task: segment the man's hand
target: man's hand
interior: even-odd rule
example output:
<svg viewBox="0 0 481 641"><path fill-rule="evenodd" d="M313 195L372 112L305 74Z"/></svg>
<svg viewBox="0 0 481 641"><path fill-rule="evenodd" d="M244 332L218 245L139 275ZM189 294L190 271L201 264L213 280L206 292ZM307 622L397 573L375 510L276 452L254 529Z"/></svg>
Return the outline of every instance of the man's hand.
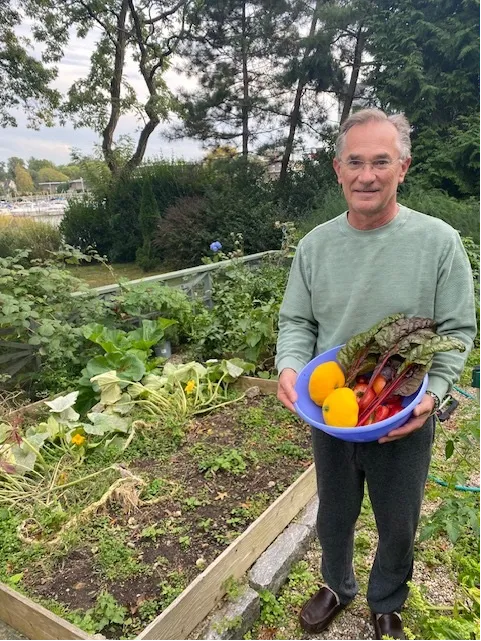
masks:
<svg viewBox="0 0 481 641"><path fill-rule="evenodd" d="M390 432L385 436L379 439L379 443L384 443L389 442L403 438L409 434L421 428L432 413L434 408L434 399L429 395L425 394L419 404L414 409L412 418L402 426Z"/></svg>
<svg viewBox="0 0 481 641"><path fill-rule="evenodd" d="M294 388L295 383L297 378L297 374L295 370L288 368L284 368L279 376L277 397L285 407L295 414L296 412L293 404L297 399L297 394Z"/></svg>

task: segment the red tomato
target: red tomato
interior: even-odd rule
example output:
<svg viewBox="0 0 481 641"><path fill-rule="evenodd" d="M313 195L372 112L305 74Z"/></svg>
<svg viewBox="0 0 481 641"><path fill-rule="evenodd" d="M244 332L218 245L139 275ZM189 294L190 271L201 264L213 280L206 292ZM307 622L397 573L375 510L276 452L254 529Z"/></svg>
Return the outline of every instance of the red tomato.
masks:
<svg viewBox="0 0 481 641"><path fill-rule="evenodd" d="M393 404L388 404L387 406L389 410L389 417L393 416L399 412L403 409L404 409L402 405L399 403L391 403Z"/></svg>
<svg viewBox="0 0 481 641"><path fill-rule="evenodd" d="M367 382L357 382L355 386L354 385L353 390L356 396L357 402L359 403L365 392L368 386Z"/></svg>
<svg viewBox="0 0 481 641"><path fill-rule="evenodd" d="M379 422L384 420L389 417L390 413L390 411L388 407L384 405L379 405L376 409L374 413L374 418L375 422Z"/></svg>
<svg viewBox="0 0 481 641"><path fill-rule="evenodd" d="M364 410L367 409L372 402L376 397L376 394L372 388L365 391L359 401L358 400L360 410Z"/></svg>

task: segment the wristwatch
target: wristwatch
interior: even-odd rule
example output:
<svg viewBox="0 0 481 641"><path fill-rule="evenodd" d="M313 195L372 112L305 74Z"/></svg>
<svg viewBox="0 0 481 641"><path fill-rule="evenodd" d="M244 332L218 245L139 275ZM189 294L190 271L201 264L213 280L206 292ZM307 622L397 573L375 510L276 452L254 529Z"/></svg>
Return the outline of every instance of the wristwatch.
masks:
<svg viewBox="0 0 481 641"><path fill-rule="evenodd" d="M441 402L438 396L433 392L427 389L426 394L432 397L434 401L434 405L433 412L437 412L439 410L441 403Z"/></svg>

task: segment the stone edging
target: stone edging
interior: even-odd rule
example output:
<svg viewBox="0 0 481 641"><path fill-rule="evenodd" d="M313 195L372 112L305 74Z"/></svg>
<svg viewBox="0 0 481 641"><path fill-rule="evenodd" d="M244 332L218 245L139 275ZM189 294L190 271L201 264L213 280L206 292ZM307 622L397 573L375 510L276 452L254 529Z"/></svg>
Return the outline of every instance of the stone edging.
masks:
<svg viewBox="0 0 481 641"><path fill-rule="evenodd" d="M209 619L207 624L200 626L192 638L209 640L228 639L242 639L244 634L250 629L260 615L260 600L259 591L267 590L276 595L285 582L293 565L303 558L315 534L318 503L318 498L313 497L298 517L288 526L256 561L247 574L248 584L240 596L226 603Z"/></svg>

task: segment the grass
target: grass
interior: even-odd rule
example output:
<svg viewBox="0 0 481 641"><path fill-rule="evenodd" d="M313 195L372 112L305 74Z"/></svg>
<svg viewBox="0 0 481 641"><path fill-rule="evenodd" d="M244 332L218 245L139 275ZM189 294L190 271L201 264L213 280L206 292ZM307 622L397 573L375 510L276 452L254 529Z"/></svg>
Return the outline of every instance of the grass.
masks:
<svg viewBox="0 0 481 641"><path fill-rule="evenodd" d="M168 272L160 267L152 271L143 271L135 262L131 263L115 263L111 265L113 272L112 274L103 264L92 264L77 266L69 266L68 270L75 277L85 281L92 287L97 287L117 283L121 279L133 280Z"/></svg>

